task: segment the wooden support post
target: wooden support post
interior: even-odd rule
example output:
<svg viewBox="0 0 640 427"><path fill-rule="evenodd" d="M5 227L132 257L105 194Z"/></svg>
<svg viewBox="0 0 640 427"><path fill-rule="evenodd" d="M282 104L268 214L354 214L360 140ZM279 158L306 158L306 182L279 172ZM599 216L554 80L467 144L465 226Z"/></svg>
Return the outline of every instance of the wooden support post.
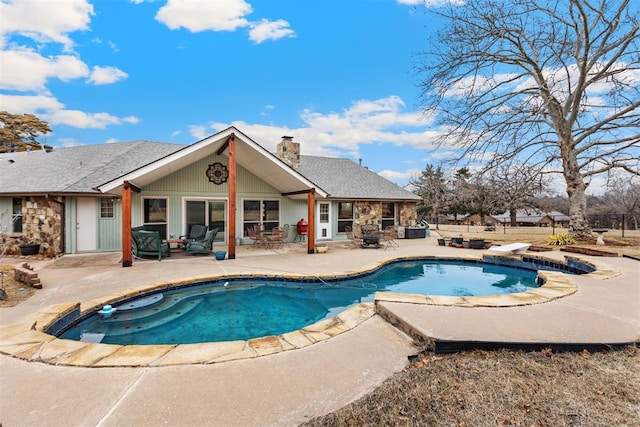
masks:
<svg viewBox="0 0 640 427"><path fill-rule="evenodd" d="M308 223L307 248L308 254L315 254L315 188L311 188L307 194L308 198Z"/></svg>
<svg viewBox="0 0 640 427"><path fill-rule="evenodd" d="M128 181L125 181L123 185L122 196L122 267L128 267L132 266L132 254L131 231L131 187Z"/></svg>
<svg viewBox="0 0 640 427"><path fill-rule="evenodd" d="M228 167L229 171L228 188L229 207L228 218L228 259L236 259L236 215L237 185L236 160L236 142L233 132L228 140Z"/></svg>

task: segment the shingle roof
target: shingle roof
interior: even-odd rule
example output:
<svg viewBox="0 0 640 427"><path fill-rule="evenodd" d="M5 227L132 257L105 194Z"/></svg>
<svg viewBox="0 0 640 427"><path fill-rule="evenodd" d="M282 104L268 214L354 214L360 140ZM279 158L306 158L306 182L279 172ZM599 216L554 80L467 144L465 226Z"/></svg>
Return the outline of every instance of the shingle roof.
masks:
<svg viewBox="0 0 640 427"><path fill-rule="evenodd" d="M181 145L142 141L92 145L53 149L49 154L43 150L25 152L0 154L0 193L95 193L94 187L127 172L133 170L167 155L184 146Z"/></svg>
<svg viewBox="0 0 640 427"><path fill-rule="evenodd" d="M422 200L418 196L389 181L368 169L361 166L349 159L312 156L300 156L300 172L310 180L329 193L331 199L366 199L389 200Z"/></svg>
<svg viewBox="0 0 640 427"><path fill-rule="evenodd" d="M166 156L184 147L183 145L144 141L110 143L53 149L49 154L42 150L27 152L0 154L0 194L60 193L97 193L96 187L120 176ZM330 198L337 199L420 200L420 197L406 190L348 159L311 156L301 156L300 173L319 187L330 194Z"/></svg>

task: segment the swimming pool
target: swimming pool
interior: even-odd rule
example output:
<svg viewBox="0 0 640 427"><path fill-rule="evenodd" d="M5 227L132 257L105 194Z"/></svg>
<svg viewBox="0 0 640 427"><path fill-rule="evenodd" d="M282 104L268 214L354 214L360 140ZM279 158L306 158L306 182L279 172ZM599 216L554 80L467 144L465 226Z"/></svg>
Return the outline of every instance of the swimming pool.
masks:
<svg viewBox="0 0 640 427"><path fill-rule="evenodd" d="M265 278L251 278L225 279L188 284L114 304L112 312L94 313L71 325L59 334L60 338L111 344L176 344L244 340L263 336L276 335L299 329L323 319L335 316L350 306L363 302L372 302L376 292L388 292L429 295L475 296L523 292L538 286L535 271L478 262L434 260L393 262L373 272L341 280L329 281L314 277L304 280Z"/></svg>

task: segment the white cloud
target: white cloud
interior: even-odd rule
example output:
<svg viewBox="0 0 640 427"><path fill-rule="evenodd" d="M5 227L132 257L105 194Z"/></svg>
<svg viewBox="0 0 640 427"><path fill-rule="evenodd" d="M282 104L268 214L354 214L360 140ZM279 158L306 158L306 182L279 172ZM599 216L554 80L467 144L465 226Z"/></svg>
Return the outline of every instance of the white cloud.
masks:
<svg viewBox="0 0 640 427"><path fill-rule="evenodd" d="M54 124L68 125L78 128L89 129L103 129L110 125L116 125L120 124L124 121L130 122L135 121L135 118L127 118L123 119L104 112L98 113L89 113L77 110L56 110L45 113L43 116L49 123Z"/></svg>
<svg viewBox="0 0 640 427"><path fill-rule="evenodd" d="M134 116L118 117L105 112L95 113L88 113L76 110L71 110L65 109L65 106L54 97L47 95L35 95L29 96L0 94L0 110L5 110L17 114L23 114L27 113L36 115L45 121L52 125L66 125L79 128L104 129L107 125L135 124L139 122L139 118Z"/></svg>
<svg viewBox="0 0 640 427"><path fill-rule="evenodd" d="M406 181L417 178L422 174L422 170L418 169L408 169L403 172L394 171L390 170L383 170L378 172L378 176L379 175L391 181L395 182Z"/></svg>
<svg viewBox="0 0 640 427"><path fill-rule="evenodd" d="M189 131L190 136L191 135L198 140L204 139L208 135L207 131L207 127L202 125L193 125L188 127ZM223 129L229 126L225 126L220 129L217 130L219 130Z"/></svg>
<svg viewBox="0 0 640 427"><path fill-rule="evenodd" d="M242 0L208 1L198 1L168 0L165 6L161 7L156 14L156 19L166 25L171 29L185 28L191 32L212 31L232 31L238 28L249 26L249 22L244 17L252 12L251 5Z"/></svg>
<svg viewBox="0 0 640 427"><path fill-rule="evenodd" d="M295 32L289 28L290 24L286 21L281 19L276 21L270 21L266 19L262 19L259 23L251 23L250 38L253 41L257 44L261 43L266 40L276 40L285 37L295 37Z"/></svg>
<svg viewBox="0 0 640 427"><path fill-rule="evenodd" d="M8 95L0 94L0 111L10 111L16 114L35 114L39 111L60 109L65 106L55 98L49 95L34 95L28 96Z"/></svg>
<svg viewBox="0 0 640 427"><path fill-rule="evenodd" d="M63 44L68 50L73 44L67 33L83 30L87 30L92 16L94 15L93 6L85 0L64 0L53 3L49 0L14 0L8 2L4 1L0 2L0 39L4 39L6 35L13 33L23 35L39 42L55 42Z"/></svg>
<svg viewBox="0 0 640 427"><path fill-rule="evenodd" d="M430 122L421 121L421 114L414 112L404 112L404 102L400 97L391 96L386 98L371 101L363 100L356 102L349 108L340 113L335 112L321 113L306 109L299 115L305 125L295 129L268 125L247 123L240 121L229 123L212 123L205 125L194 125L189 128L190 134L197 139L201 139L213 133L234 125L248 134L257 142L270 151L274 151L282 135L293 135L296 141L304 145L304 153L310 155L333 156L348 156L355 159L359 158L360 146L367 144L392 144L398 146L409 146L418 149L432 149L436 138L440 136L440 131L427 129ZM408 131L411 127L415 128L415 132Z"/></svg>
<svg viewBox="0 0 640 427"><path fill-rule="evenodd" d="M95 66L92 71L90 76L89 81L97 85L110 84L118 81L124 79L128 78L128 74L121 70L116 67L108 67Z"/></svg>
<svg viewBox="0 0 640 427"><path fill-rule="evenodd" d="M44 57L30 48L20 48L22 49L0 51L0 61L3 65L0 75L0 88L23 91L35 90L42 91L48 79L55 78L64 81L68 81L77 78L85 77L89 74L89 70L85 63L74 56L66 55Z"/></svg>

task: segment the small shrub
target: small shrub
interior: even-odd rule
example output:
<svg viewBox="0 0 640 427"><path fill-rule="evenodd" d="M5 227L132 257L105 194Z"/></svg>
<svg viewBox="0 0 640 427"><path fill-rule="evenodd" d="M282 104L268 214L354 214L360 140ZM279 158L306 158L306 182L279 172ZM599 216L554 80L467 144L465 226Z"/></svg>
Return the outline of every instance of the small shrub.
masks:
<svg viewBox="0 0 640 427"><path fill-rule="evenodd" d="M561 246L562 245L568 245L575 244L575 239L568 233L559 233L561 234L553 235L549 236L547 241L549 245Z"/></svg>

